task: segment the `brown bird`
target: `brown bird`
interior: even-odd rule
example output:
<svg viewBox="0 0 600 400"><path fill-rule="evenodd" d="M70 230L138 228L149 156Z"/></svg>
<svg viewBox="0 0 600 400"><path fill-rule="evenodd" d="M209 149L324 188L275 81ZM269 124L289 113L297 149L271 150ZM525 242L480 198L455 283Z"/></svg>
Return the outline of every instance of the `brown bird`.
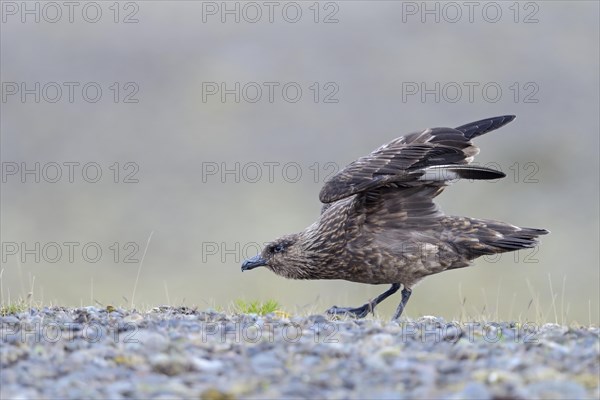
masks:
<svg viewBox="0 0 600 400"><path fill-rule="evenodd" d="M516 118L511 115L485 119L454 128L433 128L400 137L351 163L325 183L319 196L323 206L319 219L302 232L283 236L269 243L260 254L243 262L242 271L264 266L279 275L294 279L338 279L371 284L392 284L388 290L362 306L354 308L341 308L334 306L326 311L331 314L348 314L361 318L373 311L377 304L396 292L403 284L402 298L393 318L398 318L402 313L411 295L413 286L426 276L470 265L471 261L483 255L513 251L537 246L537 236L550 233L545 229L522 228L503 222L445 215L432 200L448 185L458 179L473 179L490 180L505 177L502 172L488 168L468 165L480 150L472 144L471 139L501 127Z"/></svg>

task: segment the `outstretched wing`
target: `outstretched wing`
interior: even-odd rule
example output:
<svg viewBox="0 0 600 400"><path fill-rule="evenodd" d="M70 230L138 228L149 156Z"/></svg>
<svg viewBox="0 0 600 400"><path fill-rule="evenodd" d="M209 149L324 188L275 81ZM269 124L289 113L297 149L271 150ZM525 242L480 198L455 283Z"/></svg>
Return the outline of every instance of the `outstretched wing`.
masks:
<svg viewBox="0 0 600 400"><path fill-rule="evenodd" d="M362 157L350 164L327 181L320 192L320 200L324 203L331 203L359 193L370 193L380 196L391 189L394 193L408 188L436 186L435 190L428 195L437 195L448 182L459 178L474 179L496 179L506 176L497 170L467 165L480 150L471 143L470 139L496 129L513 120L515 116L502 116L481 120L455 128L433 128L400 137L382 146L366 156Z"/></svg>

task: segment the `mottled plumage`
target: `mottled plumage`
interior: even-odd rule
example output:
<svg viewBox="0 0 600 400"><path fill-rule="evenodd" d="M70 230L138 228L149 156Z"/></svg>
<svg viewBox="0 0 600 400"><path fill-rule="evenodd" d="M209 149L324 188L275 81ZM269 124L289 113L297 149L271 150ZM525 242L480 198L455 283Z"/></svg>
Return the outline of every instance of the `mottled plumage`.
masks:
<svg viewBox="0 0 600 400"><path fill-rule="evenodd" d="M515 116L500 116L471 123L455 128L433 128L400 137L351 163L325 183L319 196L323 206L319 219L302 232L284 236L268 244L260 254L243 262L242 271L264 266L283 277L298 279L338 279L371 284L392 284L391 288L375 299L358 308L331 308L327 312L337 314L351 314L362 318L379 303L403 286L401 302L394 316L399 317L410 296L413 286L424 277L451 269L466 267L476 258L483 255L512 251L536 246L538 236L549 232L543 229L522 228L501 222L445 215L432 200L450 183L457 179L497 179L505 176L501 171L468 165L480 150L472 144L471 139L498 128L513 120Z"/></svg>

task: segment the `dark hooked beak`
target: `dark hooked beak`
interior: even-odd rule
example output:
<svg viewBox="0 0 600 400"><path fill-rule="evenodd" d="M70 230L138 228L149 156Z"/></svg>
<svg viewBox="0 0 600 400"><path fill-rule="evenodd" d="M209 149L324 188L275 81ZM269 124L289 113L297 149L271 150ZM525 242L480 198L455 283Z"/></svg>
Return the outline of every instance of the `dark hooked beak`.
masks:
<svg viewBox="0 0 600 400"><path fill-rule="evenodd" d="M257 255L253 257L244 261L241 268L242 272L244 271L253 269L260 266L265 266L267 261L260 256L261 255Z"/></svg>

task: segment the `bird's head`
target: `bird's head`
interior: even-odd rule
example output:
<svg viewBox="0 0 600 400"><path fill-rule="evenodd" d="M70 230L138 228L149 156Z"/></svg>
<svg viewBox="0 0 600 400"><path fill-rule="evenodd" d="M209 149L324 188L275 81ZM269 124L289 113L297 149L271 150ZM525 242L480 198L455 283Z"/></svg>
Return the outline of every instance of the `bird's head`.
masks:
<svg viewBox="0 0 600 400"><path fill-rule="evenodd" d="M302 268L307 262L306 255L301 242L299 234L293 234L284 236L269 243L265 246L261 253L244 261L241 268L242 271L247 271L262 266L264 266L276 274L286 277L296 279L301 278L302 272Z"/></svg>

